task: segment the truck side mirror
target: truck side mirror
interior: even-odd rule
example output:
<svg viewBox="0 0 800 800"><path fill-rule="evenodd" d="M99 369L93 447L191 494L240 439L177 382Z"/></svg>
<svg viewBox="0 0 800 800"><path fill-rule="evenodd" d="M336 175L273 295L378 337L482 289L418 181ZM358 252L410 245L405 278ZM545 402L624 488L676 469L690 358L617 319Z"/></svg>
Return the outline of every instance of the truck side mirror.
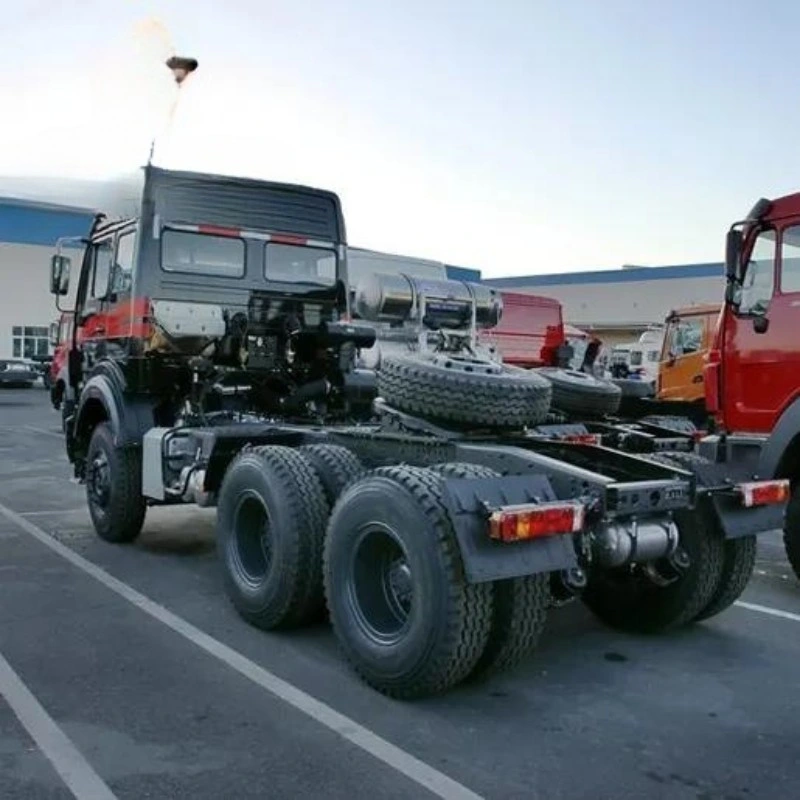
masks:
<svg viewBox="0 0 800 800"><path fill-rule="evenodd" d="M69 257L61 255L53 255L51 259L50 292L55 295L66 295L69 290L69 279L70 275L71 261Z"/></svg>
<svg viewBox="0 0 800 800"><path fill-rule="evenodd" d="M766 315L758 315L753 318L753 328L756 333L761 334L766 333L769 327L769 320Z"/></svg>
<svg viewBox="0 0 800 800"><path fill-rule="evenodd" d="M729 282L739 278L740 270L741 255L743 246L743 236L741 231L737 228L733 228L728 231L726 242L725 272Z"/></svg>
<svg viewBox="0 0 800 800"><path fill-rule="evenodd" d="M59 324L56 322L52 322L49 327L49 339L50 345L54 348L58 346L59 342Z"/></svg>

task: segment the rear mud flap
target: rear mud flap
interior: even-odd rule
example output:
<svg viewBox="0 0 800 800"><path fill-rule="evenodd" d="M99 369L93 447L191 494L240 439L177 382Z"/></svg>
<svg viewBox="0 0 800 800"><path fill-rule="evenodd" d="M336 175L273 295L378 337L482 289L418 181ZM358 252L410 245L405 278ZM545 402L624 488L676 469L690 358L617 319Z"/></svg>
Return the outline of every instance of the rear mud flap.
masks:
<svg viewBox="0 0 800 800"><path fill-rule="evenodd" d="M494 507L524 503L552 501L557 499L547 478L539 475L479 479L449 479L444 482L443 498L453 524L460 549L466 577L470 584L577 568L577 560L572 535L560 535L520 542L502 543L490 538L484 503Z"/></svg>
<svg viewBox="0 0 800 800"><path fill-rule="evenodd" d="M760 534L782 529L786 511L786 504L775 504L751 508L742 507L741 499L737 496L719 494L712 496L712 503L726 539L734 539L746 536Z"/></svg>

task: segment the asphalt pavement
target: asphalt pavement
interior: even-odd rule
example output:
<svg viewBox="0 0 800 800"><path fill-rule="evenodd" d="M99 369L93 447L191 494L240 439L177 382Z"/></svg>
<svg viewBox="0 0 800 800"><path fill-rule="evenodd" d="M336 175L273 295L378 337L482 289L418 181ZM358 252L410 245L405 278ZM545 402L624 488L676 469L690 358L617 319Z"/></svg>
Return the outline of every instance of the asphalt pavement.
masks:
<svg viewBox="0 0 800 800"><path fill-rule="evenodd" d="M630 637L602 627L578 602L552 612L540 650L519 668L486 683L458 688L442 697L409 703L388 700L362 684L347 667L326 624L282 635L262 632L245 624L227 603L215 554L213 509L153 509L137 543L116 547L98 540L90 526L82 487L71 482L57 415L41 389L0 391L0 799L67 798L366 798L483 797L488 798L737 800L797 798L800 769L795 754L800 731L800 584L787 567L778 533L762 537L756 574L738 606L699 626L663 637Z"/></svg>

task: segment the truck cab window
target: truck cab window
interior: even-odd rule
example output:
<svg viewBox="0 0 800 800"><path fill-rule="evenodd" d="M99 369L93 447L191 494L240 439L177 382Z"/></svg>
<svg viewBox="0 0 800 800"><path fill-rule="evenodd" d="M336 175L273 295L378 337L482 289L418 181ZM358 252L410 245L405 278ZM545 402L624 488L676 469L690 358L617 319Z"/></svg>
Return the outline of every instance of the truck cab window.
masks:
<svg viewBox="0 0 800 800"><path fill-rule="evenodd" d="M92 246L91 261L91 272L87 294L89 300L101 301L108 295L108 283L111 276L111 265L114 255L113 241L108 239Z"/></svg>
<svg viewBox="0 0 800 800"><path fill-rule="evenodd" d="M129 231L120 235L117 239L115 259L112 267L109 287L111 292L118 297L130 294L132 275L135 238L135 231Z"/></svg>
<svg viewBox="0 0 800 800"><path fill-rule="evenodd" d="M763 314L768 307L774 291L776 242L775 230L767 230L759 234L753 246L744 274L740 297L739 312L744 313L750 313Z"/></svg>
<svg viewBox="0 0 800 800"><path fill-rule="evenodd" d="M102 300L107 296L109 288L109 281L111 277L111 273L113 257L113 242L110 240L105 240L95 245L93 255L92 279L90 285L90 297L95 300Z"/></svg>
<svg viewBox="0 0 800 800"><path fill-rule="evenodd" d="M793 226L784 230L782 238L781 251L781 271L780 288L782 293L789 293L800 292L800 226Z"/></svg>

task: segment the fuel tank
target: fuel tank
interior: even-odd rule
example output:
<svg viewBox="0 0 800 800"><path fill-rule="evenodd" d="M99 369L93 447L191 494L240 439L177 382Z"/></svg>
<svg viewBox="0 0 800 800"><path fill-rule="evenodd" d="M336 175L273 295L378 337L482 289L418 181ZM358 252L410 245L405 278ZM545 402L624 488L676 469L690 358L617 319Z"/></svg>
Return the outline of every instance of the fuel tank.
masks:
<svg viewBox="0 0 800 800"><path fill-rule="evenodd" d="M412 320L423 297L426 304L425 325L434 328L462 328L470 325L473 301L476 307L476 327L485 329L496 326L502 317L502 301L500 293L492 288L475 283L452 280L414 278L404 274L372 273L360 281L355 290L354 310L357 316L373 322L400 323Z"/></svg>

